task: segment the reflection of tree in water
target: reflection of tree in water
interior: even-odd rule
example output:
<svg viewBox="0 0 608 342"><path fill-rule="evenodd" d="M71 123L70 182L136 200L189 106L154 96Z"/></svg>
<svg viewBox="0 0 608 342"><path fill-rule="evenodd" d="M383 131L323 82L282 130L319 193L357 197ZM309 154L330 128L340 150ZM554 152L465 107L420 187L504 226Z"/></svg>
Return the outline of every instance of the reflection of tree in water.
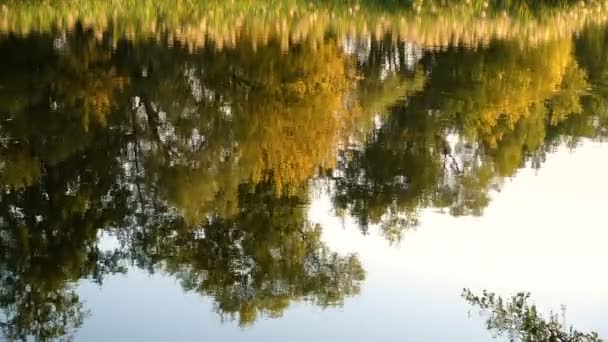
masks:
<svg viewBox="0 0 608 342"><path fill-rule="evenodd" d="M119 166L113 158L119 143L106 135L102 125L110 111L108 106L98 106L86 101L87 96L108 98L114 91L115 81L108 81L107 89L100 90L98 82L105 82L104 73L111 65L106 56L100 57L98 47L76 45L70 56L58 55L53 52L48 37L34 36L24 39L10 38L0 44L2 57L0 83L10 90L0 100L0 112L3 158L1 171L2 193L0 198L0 305L4 312L2 328L8 339L23 339L32 335L44 340L70 333L81 325L86 314L74 289L81 278L92 278L100 282L104 274L119 271L118 255L99 251L97 247L97 232L101 226L116 226L123 216L120 206L126 196L114 179ZM92 115L97 118L90 123L82 118Z"/></svg>
<svg viewBox="0 0 608 342"><path fill-rule="evenodd" d="M426 207L444 208L454 215L481 215L490 200L489 191L499 188L502 178L511 176L528 162L539 168L546 155L565 140L574 148L581 137L600 138L605 130L605 109L598 110L596 95L588 95L588 63L578 62L571 41L566 40L552 42L536 47L525 47L515 42L493 42L489 47L475 51L454 47L424 56L417 67L423 69L426 77L423 87L406 101L397 103L388 109L381 125L372 130L363 144L343 150L334 178L336 185L334 203L337 208L354 216L365 229L369 224L378 225L389 239L398 239L402 230L416 225L417 211Z"/></svg>
<svg viewBox="0 0 608 342"><path fill-rule="evenodd" d="M216 302L218 313L231 316L237 315L241 324L252 324L259 312L273 317L280 316L292 300L306 300L323 307L341 304L345 296L357 294L363 271L359 262L355 256L340 256L330 251L320 240L321 227L306 224L305 193L277 197L273 182L266 181L255 185L243 184L239 186L238 215L230 218L211 216L207 221L194 228L188 227L181 218L171 224L163 222L157 227L150 227L137 234L131 244L131 254L138 266L150 269L160 269L177 277L185 289L211 296Z"/></svg>
<svg viewBox="0 0 608 342"><path fill-rule="evenodd" d="M519 293L508 299L504 299L492 293L484 291L479 297L466 288L461 296L472 306L476 307L487 316L486 323L487 329L496 336L508 336L509 340L526 342L530 341L557 342L599 342L603 340L594 332L588 333L580 332L571 327L566 327L564 322L560 322L560 316L552 314L546 319L539 313L536 306L530 302L530 293Z"/></svg>
<svg viewBox="0 0 608 342"><path fill-rule="evenodd" d="M0 33L28 34L32 32L71 32L78 23L78 17L99 41L107 38L108 33L115 42L125 36L134 41L167 40L173 45L185 46L193 51L214 43L219 49L232 48L236 45L264 46L272 36L281 44L283 51L287 51L290 45L306 40L322 42L329 31L340 40L355 36L366 41L392 32L395 40L415 42L426 47L438 49L460 44L471 46L486 44L493 38L505 39L514 37L525 43L536 44L569 37L578 33L589 23L606 23L608 11L603 0L450 0L415 0L410 1L396 0L313 0L250 0L183 2L176 6L172 0L78 0L53 3L53 6L44 6L37 2L4 0L0 11Z"/></svg>
<svg viewBox="0 0 608 342"><path fill-rule="evenodd" d="M41 175L37 182L29 186L12 189L5 185L0 201L0 282L0 307L5 309L6 322L2 325L8 338L23 338L31 334L46 339L63 335L80 325L85 314L74 289L80 279L89 277L101 283L104 274L120 271L119 254L102 252L97 247L97 230L103 226L114 226L122 219L124 212L120 206L124 201L124 193L114 185L111 160L106 160L105 169L96 164L106 151L103 144L85 150L85 154L76 154L54 165L40 156Z"/></svg>
<svg viewBox="0 0 608 342"><path fill-rule="evenodd" d="M271 174L278 193L289 192L289 185L299 185L315 174L321 166L330 167L334 164L336 146L342 130L341 124L348 121L348 114L343 109L345 94L354 79L347 69L348 63L333 39L328 39L325 45L313 47L305 43L286 54L282 53L278 42L271 42L255 51L246 46L216 54L212 47L195 56L177 52L164 57L162 48L152 48L135 57L136 63L146 65L149 71L148 77L132 79L135 94L141 99L137 105L137 117L133 124L142 168L151 170L145 182L152 184L161 182L164 197L180 210L181 214L192 222L199 220L210 210L222 210L225 215L234 214L238 185L244 181L259 182ZM160 55L168 61L148 59L147 54Z"/></svg>
<svg viewBox="0 0 608 342"><path fill-rule="evenodd" d="M0 200L0 304L7 318L3 326L7 335L16 339L32 334L43 338L64 335L80 325L86 313L73 289L82 277L101 282L105 274L123 271L128 261L151 272L165 271L179 279L185 289L213 297L218 312L250 325L260 314L279 316L293 300L307 300L323 307L341 304L346 297L357 293L364 274L356 256L337 256L320 241L321 228L307 221L308 180L333 169L336 210L351 212L363 226L381 223L388 238L397 239L402 229L413 226L420 208L444 207L454 214L480 214L489 201L488 192L502 176L510 176L528 160L541 162L545 153L566 135L597 138L606 133L605 109L597 115L606 95L580 93L595 76L587 76L587 68L601 69L601 62L572 56L592 54L603 35L596 32L574 45L560 40L535 49L501 41L473 52L454 48L424 56L413 47L386 37L347 55L337 38L328 35L323 44L302 41L285 51L278 41L269 40L263 47L239 46L218 52L212 45L192 55L183 49L145 43L110 42L94 38L92 33L77 29L60 44L44 33L0 40L0 153L0 181L3 190ZM96 241L102 230L119 236L121 251L100 252Z"/></svg>
<svg viewBox="0 0 608 342"><path fill-rule="evenodd" d="M184 288L214 297L219 314L238 317L241 324L252 324L259 312L278 317L293 300L309 300L320 306L339 305L346 296L356 294L364 272L355 256L341 257L330 251L320 242L320 228L306 223L305 207L307 200L306 181L322 166L331 166L343 120L348 121L342 106L351 78L347 72L347 64L334 40L328 39L326 45L313 47L304 44L283 55L278 42L271 42L253 52L248 46L215 54L212 48L201 53L204 58L193 58L187 54L171 56L172 61L185 60L163 68L150 60L150 73L145 80L131 80L142 100L136 107L136 120L131 123L136 134L133 163L143 170L135 181L144 192L142 207L156 206L153 215L140 221L142 228L130 242L132 256L138 265L152 270L161 269L180 278ZM178 215L159 216L163 207L173 208ZM173 84L168 89L149 87L149 84ZM171 94L158 93L160 89Z"/></svg>
<svg viewBox="0 0 608 342"><path fill-rule="evenodd" d="M88 32L77 30L55 49L49 36L10 37L0 42L2 56L0 83L14 93L0 97L0 110L3 160L0 171L3 193L0 199L0 305L3 310L2 327L7 338L24 340L28 335L48 339L69 334L81 325L86 313L74 289L79 279L88 278L101 282L105 274L122 271L129 261L152 272L161 271L175 275L186 288L214 298L219 314L238 318L243 325L253 323L259 313L278 317L292 300L307 300L323 307L340 305L345 297L356 294L364 273L356 256L338 256L320 241L321 228L306 222L307 180L321 166L330 166L340 132L341 110L350 77L338 46L330 38L325 46L297 46L286 55L272 42L254 54L249 47L216 55L211 47L197 56L158 46L120 44L112 54L109 44L94 40ZM124 249L104 253L96 247L100 229L117 235Z"/></svg>

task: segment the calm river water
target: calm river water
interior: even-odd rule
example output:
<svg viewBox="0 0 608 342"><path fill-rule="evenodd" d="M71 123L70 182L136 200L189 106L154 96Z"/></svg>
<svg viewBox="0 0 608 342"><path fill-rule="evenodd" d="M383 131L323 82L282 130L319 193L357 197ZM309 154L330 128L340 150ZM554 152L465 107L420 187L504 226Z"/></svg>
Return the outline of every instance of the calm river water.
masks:
<svg viewBox="0 0 608 342"><path fill-rule="evenodd" d="M73 3L0 2L0 119L0 340L153 341L597 341L608 336L608 227L605 216L608 203L608 31L605 25L607 7L600 1L552 6L511 7L495 1L453 5L371 6L368 2L236 1L225 3L78 0Z"/></svg>

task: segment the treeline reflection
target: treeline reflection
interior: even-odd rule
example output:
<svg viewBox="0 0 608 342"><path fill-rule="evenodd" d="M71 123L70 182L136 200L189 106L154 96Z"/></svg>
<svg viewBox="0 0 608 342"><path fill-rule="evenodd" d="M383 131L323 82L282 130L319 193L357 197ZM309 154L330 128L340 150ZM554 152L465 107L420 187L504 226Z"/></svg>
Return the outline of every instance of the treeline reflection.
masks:
<svg viewBox="0 0 608 342"><path fill-rule="evenodd" d="M437 52L412 43L397 42L389 34L373 40L343 40L329 33L321 41L305 39L284 49L279 38L257 47L245 44L219 50L210 44L196 52L146 41L98 39L93 31L77 25L73 31L60 38L46 32L0 38L0 182L3 190L0 199L0 324L9 340L36 336L44 340L73 333L88 315L74 289L81 278L103 282L104 276L134 267L173 275L183 287L214 299L218 313L245 325L253 323L259 315L278 316L294 301L305 300L324 307L343 304L344 299L357 294L365 273L356 255L338 255L321 241L321 227L306 218L313 180L328 180L334 207L339 214L355 216L363 231L378 224L388 240L398 240L403 230L415 226L421 208L442 208L455 215L480 215L490 200L489 192L527 163L540 167L547 153L565 142L574 149L582 138L602 139L607 133L605 29L589 28L576 39L563 38L530 47L514 41L492 41L487 47L474 50L453 46ZM99 250L98 239L101 232L117 236L121 246L112 252Z"/></svg>
<svg viewBox="0 0 608 342"><path fill-rule="evenodd" d="M411 41L431 49L442 49L457 43L471 47L486 45L493 39L517 39L524 43L540 43L557 39L565 39L581 31L587 24L603 24L608 18L608 9L604 0L509 0L453 0L448 2L439 0L414 0L410 1L392 0L239 0L229 1L213 0L202 2L192 1L114 0L34 1L2 0L0 4L0 32L26 35L35 32L71 33L79 24L91 31L97 40L111 39L114 45L124 38L135 41L152 40L185 47L191 51L203 49L210 43L220 49L246 44L255 48L273 40L277 40L283 51L287 51L290 45L309 40L322 44L326 33L331 32L341 39L348 37L360 39L379 39L390 32L394 41Z"/></svg>

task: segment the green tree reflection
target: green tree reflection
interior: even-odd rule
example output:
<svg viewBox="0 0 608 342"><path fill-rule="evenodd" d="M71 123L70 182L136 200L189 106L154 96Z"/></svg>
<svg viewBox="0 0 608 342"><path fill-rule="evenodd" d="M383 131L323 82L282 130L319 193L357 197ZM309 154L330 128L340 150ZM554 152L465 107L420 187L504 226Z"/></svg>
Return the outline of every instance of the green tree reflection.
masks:
<svg viewBox="0 0 608 342"><path fill-rule="evenodd" d="M508 336L510 341L520 341L525 342L529 341L566 342L599 342L603 340L594 332L586 333L564 326L565 322L560 322L558 315L551 314L548 318L544 318L538 311L537 306L530 302L530 293L519 293L508 299L504 299L496 294L484 291L479 297L468 289L464 289L462 296L470 305L479 309L488 316L486 321L487 329L497 336Z"/></svg>
<svg viewBox="0 0 608 342"><path fill-rule="evenodd" d="M307 224L305 216L305 193L277 197L273 182L265 181L256 185L244 184L239 185L239 213L234 217L210 216L208 220L195 227L188 227L182 219L168 224L164 222L139 232L130 243L132 256L138 265L153 270L161 270L175 276L186 290L213 297L219 314L238 318L240 324L245 325L253 323L259 313L273 317L279 316L293 300L306 300L322 307L340 305L345 297L357 294L365 273L355 255L340 256L330 251L320 240L321 227Z"/></svg>

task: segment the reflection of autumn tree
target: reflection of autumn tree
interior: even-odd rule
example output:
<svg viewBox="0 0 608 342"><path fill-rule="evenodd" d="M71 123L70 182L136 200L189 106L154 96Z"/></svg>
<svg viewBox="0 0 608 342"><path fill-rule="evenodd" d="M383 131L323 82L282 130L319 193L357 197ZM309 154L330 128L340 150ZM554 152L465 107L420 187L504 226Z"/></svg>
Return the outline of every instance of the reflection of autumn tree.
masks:
<svg viewBox="0 0 608 342"><path fill-rule="evenodd" d="M315 46L303 43L283 53L277 41L255 50L248 46L241 46L216 53L211 46L195 58L183 54L183 62L167 66L156 65L153 60L148 67L151 71L145 79L134 80L135 94L142 100L137 109L137 134L149 140L152 145L149 151L141 151L143 155L151 155L145 168L155 168L166 185L166 197L194 222L211 209L224 208L226 212L234 209L238 184L244 181L258 182L271 174L278 192L288 191L289 184L299 185L315 174L320 167L331 167L334 162L337 143L342 130L341 123L346 117L344 110L345 94L351 83L347 61L334 40L328 39L324 45Z"/></svg>
<svg viewBox="0 0 608 342"><path fill-rule="evenodd" d="M281 58L276 58L279 51L276 45L269 51L265 51L261 61L252 59L247 51L239 51L241 60L251 60L249 65L243 65L243 69L248 71L241 76L248 80L250 92L233 92L235 104L243 109L233 111L234 120L243 121L237 128L237 137L243 136L243 144L239 150L244 165L250 165L254 181L259 181L266 170L273 170L273 179L279 189L288 184L300 184L314 174L319 166L332 166L335 156L335 149L342 119L347 117L343 109L345 94L351 80L347 68L347 63L335 41L329 40L324 44L313 49L304 45Z"/></svg>
<svg viewBox="0 0 608 342"><path fill-rule="evenodd" d="M275 42L254 52L249 48L215 51L211 48L195 56L161 46L119 44L111 55L102 43L91 43L87 32L75 31L61 46L53 48L49 36L14 38L2 42L7 79L0 78L17 96L0 97L5 123L0 129L8 144L1 146L9 156L3 159L0 179L7 192L0 201L7 239L1 240L4 253L0 259L3 286L0 302L9 320L4 322L7 335L19 338L32 335L47 338L68 334L82 323L85 313L73 289L77 281L86 276L100 280L104 273L116 271L124 255L102 253L95 247L99 231L122 226L120 240L132 251L137 265L154 270L159 263L185 282L184 286L215 298L221 314L238 315L242 324L253 322L258 312L279 315L292 300L308 300L322 306L339 305L346 296L356 294L364 272L355 256L341 257L330 251L320 242L320 227L308 225L305 214L306 182L321 167L333 166L336 146L342 134L346 94L352 83L348 61L332 38L320 46L301 44L285 54ZM237 252L256 261L256 269L246 277L238 264ZM11 77L21 75L22 80L34 79L30 66L42 71L39 84L12 83ZM207 240L190 239L202 224ZM208 271L216 278L204 281L192 279ZM13 57L33 47L25 61ZM24 96L31 87L35 96Z"/></svg>
<svg viewBox="0 0 608 342"><path fill-rule="evenodd" d="M369 224L379 224L390 239L398 238L400 231L415 224L417 210L428 206L446 208L454 215L480 214L489 202L489 191L499 185L501 177L510 176L528 160L542 161L547 143L547 130L554 131L567 121L583 115L582 97L588 86L586 73L573 58L571 41L556 41L536 47L526 47L509 41L492 43L488 48L473 51L456 47L424 57L419 68L425 68L427 75L423 90L403 103L392 107L380 128L370 135L363 149L357 147L346 150L339 166L335 202L338 208L349 210L365 228Z"/></svg>
<svg viewBox="0 0 608 342"><path fill-rule="evenodd" d="M550 43L535 47L523 47L515 42L497 42L482 50L476 52L454 48L439 56L437 61L433 66L433 76L426 91L442 96L434 106L458 120L465 137L484 144L490 148L496 148L504 136L508 135L519 121L531 115L531 106L552 97L553 93L560 85L569 68L576 72L576 67L568 68L572 61L571 43L569 39ZM568 86L581 86L579 82Z"/></svg>
<svg viewBox="0 0 608 342"><path fill-rule="evenodd" d="M342 122L348 120L344 104L352 81L347 60L334 40L328 39L324 45L314 46L303 43L283 52L279 42L270 42L254 51L252 47L242 46L217 52L211 47L202 51L196 58L176 52L172 59L182 58L183 62L167 68L150 61L147 67L150 72L147 78L131 82L142 102L136 105L135 121L138 138L137 152L141 154L143 188L154 188L157 198L165 199L181 213L180 220L166 216L138 235L132 246L137 264L150 269L161 268L179 278L185 288L214 298L219 314L238 317L241 324L253 323L259 313L278 317L293 300L309 300L320 306L338 305L346 296L356 294L364 272L354 256L342 257L330 251L320 242L320 228L306 223L305 206L306 183L320 167L333 167L337 144L343 131Z"/></svg>
<svg viewBox="0 0 608 342"><path fill-rule="evenodd" d="M572 327L563 326L558 316L553 314L548 318L544 318L533 303L530 303L530 294L520 293L508 299L504 299L492 293L485 291L479 297L466 288L462 295L469 304L478 308L488 316L486 321L487 329L497 336L507 335L510 341L553 341L576 342L598 342L603 340L595 332L585 333L576 330Z"/></svg>
<svg viewBox="0 0 608 342"><path fill-rule="evenodd" d="M462 136L466 144L479 150L467 165L474 166L471 170L463 161L459 178L466 180L472 173L478 181L473 189L463 182L457 191L453 191L455 201L461 202L470 195L487 193L500 177L510 176L530 158L539 159L538 153L547 142L547 131L574 114L582 114L580 98L588 85L586 75L573 58L571 44L568 40L548 43L537 47L522 47L515 43L496 42L487 49L476 53L457 51L449 51L435 62L429 84L430 96L439 96L436 108L452 119L456 126L451 128ZM461 205L452 206L456 213L480 213L488 202L487 194L481 201L473 200L470 205L465 203L465 211ZM463 63L454 63L461 59Z"/></svg>
<svg viewBox="0 0 608 342"><path fill-rule="evenodd" d="M309 226L306 222L305 195L300 192L278 197L272 182L263 182L256 185L243 184L239 186L239 214L233 218L213 217L195 229L184 226L184 222L163 223L159 229L151 229L139 234L132 245L135 258L140 265L153 269L159 268L177 277L186 289L213 297L220 315L237 316L241 325L253 323L259 313L271 316L279 316L293 300L306 300L323 307L341 304L344 298L358 293L359 284L363 279L363 271L356 256L340 256L330 251L320 240L321 229L317 226Z"/></svg>

